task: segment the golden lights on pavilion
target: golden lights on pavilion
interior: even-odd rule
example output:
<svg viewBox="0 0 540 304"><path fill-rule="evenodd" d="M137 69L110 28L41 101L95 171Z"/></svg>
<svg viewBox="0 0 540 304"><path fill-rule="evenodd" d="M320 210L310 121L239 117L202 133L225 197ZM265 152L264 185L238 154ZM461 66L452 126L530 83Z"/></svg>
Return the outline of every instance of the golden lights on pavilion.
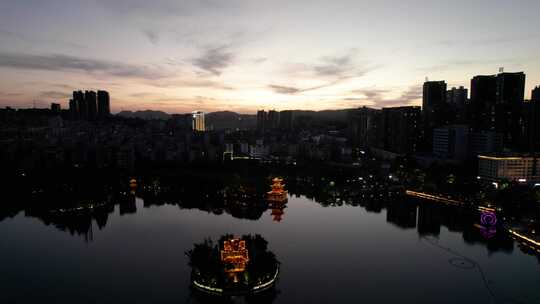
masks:
<svg viewBox="0 0 540 304"><path fill-rule="evenodd" d="M267 192L267 197L268 201L273 202L283 202L287 201L287 196L288 192L284 189L283 179L278 177L276 177L272 180L271 191Z"/></svg>
<svg viewBox="0 0 540 304"><path fill-rule="evenodd" d="M221 253L221 261L224 265L225 269L223 270L231 276L234 282L238 282L237 274L245 271L247 263L249 262L249 256L245 240L233 238L223 241L223 248L220 253Z"/></svg>
<svg viewBox="0 0 540 304"><path fill-rule="evenodd" d="M284 214L284 210L287 200L288 191L284 189L283 179L278 177L274 177L276 178L272 179L271 191L267 192L267 199L269 203L271 210L271 214L274 221L279 222L282 220Z"/></svg>

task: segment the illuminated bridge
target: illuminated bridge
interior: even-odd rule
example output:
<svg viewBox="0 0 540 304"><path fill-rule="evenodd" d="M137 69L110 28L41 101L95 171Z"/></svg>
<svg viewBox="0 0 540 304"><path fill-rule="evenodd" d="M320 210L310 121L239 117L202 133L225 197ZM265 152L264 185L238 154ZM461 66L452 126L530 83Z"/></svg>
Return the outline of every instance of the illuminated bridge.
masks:
<svg viewBox="0 0 540 304"><path fill-rule="evenodd" d="M463 202L455 200L441 196L434 195L422 192L418 192L410 190L406 190L405 193L410 196L433 201L440 202L451 205L459 206L463 206L464 204Z"/></svg>

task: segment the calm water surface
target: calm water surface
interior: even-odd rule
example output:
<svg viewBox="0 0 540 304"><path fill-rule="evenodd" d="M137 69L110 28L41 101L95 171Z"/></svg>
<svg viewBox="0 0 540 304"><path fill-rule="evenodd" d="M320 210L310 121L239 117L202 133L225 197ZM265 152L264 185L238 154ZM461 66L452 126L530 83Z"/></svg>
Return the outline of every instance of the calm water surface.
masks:
<svg viewBox="0 0 540 304"><path fill-rule="evenodd" d="M275 222L269 209L257 220L239 219L225 213L219 215L196 209L184 209L171 205L145 207L141 198L136 201L137 212L120 215L119 206L109 215L106 226L101 229L93 221L90 241L86 242L84 236L70 234L21 213L0 223L0 303L145 303L149 302L194 303L200 302L190 289L190 270L184 253L209 236L215 240L225 233L262 235L282 264L275 303L540 303L540 261L536 256L524 254L513 241L499 247L497 236L489 241L473 241L481 238L469 222L460 220L460 213L442 216L448 212L428 203L397 202L377 212L369 212L361 206L325 207L304 197L290 197L282 222Z"/></svg>

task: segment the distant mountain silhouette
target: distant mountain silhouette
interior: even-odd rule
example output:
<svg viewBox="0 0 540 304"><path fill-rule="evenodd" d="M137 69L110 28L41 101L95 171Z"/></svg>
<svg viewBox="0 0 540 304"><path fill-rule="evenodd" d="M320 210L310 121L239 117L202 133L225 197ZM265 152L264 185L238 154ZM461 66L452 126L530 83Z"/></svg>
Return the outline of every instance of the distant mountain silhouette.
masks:
<svg viewBox="0 0 540 304"><path fill-rule="evenodd" d="M142 111L122 111L116 114L118 116L128 118L138 118L147 120L151 120L156 119L165 120L169 119L171 115L162 111L146 110Z"/></svg>
<svg viewBox="0 0 540 304"><path fill-rule="evenodd" d="M230 111L218 111L205 114L206 125L208 129L218 130L229 129L252 129L256 128L256 114L241 114ZM340 110L324 110L320 111L300 110L293 110L293 117L297 118L304 121L307 119L310 121L329 122L344 123L347 121L347 113L352 109L342 109ZM146 120L152 120L156 119L161 120L168 120L172 115L162 111L146 110L142 111L122 111L116 114L118 116L128 118L138 118Z"/></svg>
<svg viewBox="0 0 540 304"><path fill-rule="evenodd" d="M317 119L328 121L336 121L343 122L347 121L348 113L352 108L351 109L329 110L314 111L306 110L293 110L293 114L295 117L304 116L311 117Z"/></svg>
<svg viewBox="0 0 540 304"><path fill-rule="evenodd" d="M206 114L205 118L207 126L216 130L227 129L252 129L256 127L256 115L250 114L240 114L235 112L227 111L221 111L217 112L213 112Z"/></svg>

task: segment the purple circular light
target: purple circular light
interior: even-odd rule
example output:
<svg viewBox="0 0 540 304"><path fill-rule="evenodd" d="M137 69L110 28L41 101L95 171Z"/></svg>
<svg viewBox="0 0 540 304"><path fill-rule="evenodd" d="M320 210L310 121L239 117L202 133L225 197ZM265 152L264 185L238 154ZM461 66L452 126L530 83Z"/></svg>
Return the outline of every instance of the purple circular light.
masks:
<svg viewBox="0 0 540 304"><path fill-rule="evenodd" d="M484 211L481 213L480 220L482 225L487 226L495 226L497 222L497 219L495 213L488 211Z"/></svg>

